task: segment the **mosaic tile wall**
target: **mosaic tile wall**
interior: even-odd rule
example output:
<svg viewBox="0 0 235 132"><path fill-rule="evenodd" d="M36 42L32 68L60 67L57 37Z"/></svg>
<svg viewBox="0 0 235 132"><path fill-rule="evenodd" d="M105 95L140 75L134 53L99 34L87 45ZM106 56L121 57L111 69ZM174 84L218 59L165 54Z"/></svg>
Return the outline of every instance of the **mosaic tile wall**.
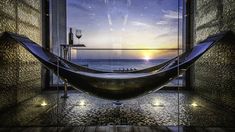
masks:
<svg viewBox="0 0 235 132"><path fill-rule="evenodd" d="M220 42L211 49L200 59L196 62L195 67L195 80L193 85L195 89L195 91L205 98L215 103L223 106L235 111L235 85L234 87L235 81L235 69L234 71L235 64L234 59L235 61L235 39L234 41L235 36L229 36ZM195 42L197 42L204 39L208 36L222 31L226 31L230 30L235 32L235 0L197 0L196 6L195 23Z"/></svg>
<svg viewBox="0 0 235 132"><path fill-rule="evenodd" d="M41 65L31 54L18 44L11 40L7 40L9 41L0 42L0 111L6 108L14 105L22 101L35 96L41 91ZM40 44L41 42L41 0L0 0L0 33L6 31L14 32L28 36L31 39Z"/></svg>

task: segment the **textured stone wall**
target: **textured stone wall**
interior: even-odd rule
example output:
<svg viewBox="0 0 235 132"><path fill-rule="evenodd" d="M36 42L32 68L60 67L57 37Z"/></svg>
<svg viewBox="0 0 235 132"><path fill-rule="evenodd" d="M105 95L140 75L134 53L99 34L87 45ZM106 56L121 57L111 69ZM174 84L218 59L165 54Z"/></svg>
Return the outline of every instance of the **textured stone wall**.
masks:
<svg viewBox="0 0 235 132"><path fill-rule="evenodd" d="M195 8L195 42L197 42L206 38L207 36L215 34L222 31L233 30L231 31L235 32L235 1L233 0L196 0Z"/></svg>
<svg viewBox="0 0 235 132"><path fill-rule="evenodd" d="M235 110L235 85L234 87L235 81L235 69L234 71L235 63L235 42L234 40L235 36L228 36L223 40L221 41L211 49L200 59L196 62L195 67L195 80L193 85L196 92L202 96L215 103L226 107L232 109L230 110ZM235 0L196 0L195 11L195 40L194 38L195 43L204 39L208 36L222 31L226 31L230 30L235 32Z"/></svg>
<svg viewBox="0 0 235 132"><path fill-rule="evenodd" d="M0 111L6 108L14 105L18 103L34 96L38 94L41 90L41 65L31 54L18 44L11 40L6 41L1 41L0 44ZM41 42L41 0L0 0L0 33L6 31L14 32L28 36L31 39L40 44Z"/></svg>

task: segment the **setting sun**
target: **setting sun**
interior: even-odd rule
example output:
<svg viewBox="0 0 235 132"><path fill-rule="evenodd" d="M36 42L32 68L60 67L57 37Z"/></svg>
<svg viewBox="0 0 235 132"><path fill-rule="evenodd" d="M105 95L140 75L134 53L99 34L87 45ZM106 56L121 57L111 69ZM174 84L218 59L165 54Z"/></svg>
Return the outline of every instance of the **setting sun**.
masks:
<svg viewBox="0 0 235 132"><path fill-rule="evenodd" d="M144 56L144 58L143 59L147 61L149 61L151 59L150 56L146 56L148 55Z"/></svg>

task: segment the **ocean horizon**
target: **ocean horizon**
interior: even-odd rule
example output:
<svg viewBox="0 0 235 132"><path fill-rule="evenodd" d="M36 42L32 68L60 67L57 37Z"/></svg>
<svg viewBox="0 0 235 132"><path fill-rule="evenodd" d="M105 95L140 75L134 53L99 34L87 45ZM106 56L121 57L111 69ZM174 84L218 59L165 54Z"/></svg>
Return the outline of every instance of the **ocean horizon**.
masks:
<svg viewBox="0 0 235 132"><path fill-rule="evenodd" d="M170 60L168 59L151 59L147 60L143 59L73 59L72 61L77 64L86 66L90 68L102 70L115 70L128 69L132 68L133 69L142 69L157 65L163 63L165 61Z"/></svg>

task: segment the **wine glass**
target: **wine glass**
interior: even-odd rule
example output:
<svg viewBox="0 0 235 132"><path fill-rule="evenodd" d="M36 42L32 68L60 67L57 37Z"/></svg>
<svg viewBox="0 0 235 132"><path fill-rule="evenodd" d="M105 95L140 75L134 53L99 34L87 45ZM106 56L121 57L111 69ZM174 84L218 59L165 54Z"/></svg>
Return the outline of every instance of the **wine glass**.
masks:
<svg viewBox="0 0 235 132"><path fill-rule="evenodd" d="M79 40L82 36L82 30L78 29L76 29L76 33L75 34L78 39L78 42Z"/></svg>

